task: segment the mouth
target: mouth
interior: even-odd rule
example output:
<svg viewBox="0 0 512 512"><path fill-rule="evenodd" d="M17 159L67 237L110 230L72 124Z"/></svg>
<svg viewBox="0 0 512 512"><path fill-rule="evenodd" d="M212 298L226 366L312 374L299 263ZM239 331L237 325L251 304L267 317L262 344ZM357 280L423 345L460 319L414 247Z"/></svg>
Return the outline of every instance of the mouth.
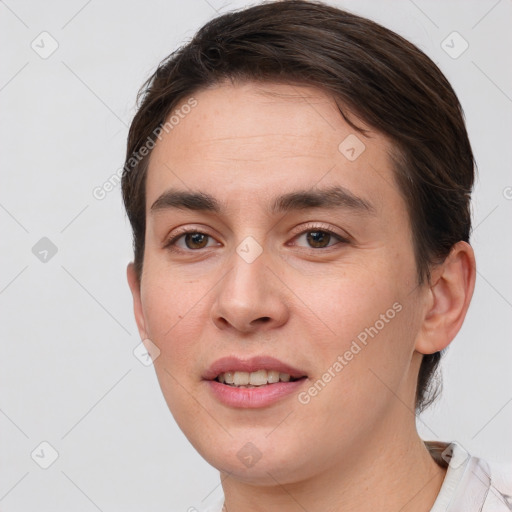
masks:
<svg viewBox="0 0 512 512"><path fill-rule="evenodd" d="M203 377L204 380L208 381L209 387L215 398L225 405L236 408L253 408L269 406L295 393L308 377L304 371L295 368L269 356L261 356L248 359L242 359L235 357L230 357L221 359L212 364Z"/></svg>
<svg viewBox="0 0 512 512"><path fill-rule="evenodd" d="M261 369L253 372L239 371L229 371L221 373L213 380L226 385L241 388L249 388L260 387L275 384L281 382L294 382L306 378L305 376L301 377L293 377L287 373L274 370Z"/></svg>

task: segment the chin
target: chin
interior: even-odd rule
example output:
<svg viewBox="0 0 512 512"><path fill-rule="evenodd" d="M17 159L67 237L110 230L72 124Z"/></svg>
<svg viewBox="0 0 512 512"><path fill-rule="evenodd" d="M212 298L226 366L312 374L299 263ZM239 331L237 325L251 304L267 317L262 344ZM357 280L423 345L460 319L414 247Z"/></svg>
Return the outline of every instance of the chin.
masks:
<svg viewBox="0 0 512 512"><path fill-rule="evenodd" d="M312 451L304 450L304 446L300 444L300 437L293 433L281 432L282 436L267 436L269 430L265 430L265 434L252 436L248 433L220 439L207 439L195 440L189 438L197 451L207 462L221 472L229 475L229 477L248 484L259 486L274 486L278 483L283 485L300 481L312 477L315 472L315 464L311 459ZM291 445L290 441L295 441Z"/></svg>

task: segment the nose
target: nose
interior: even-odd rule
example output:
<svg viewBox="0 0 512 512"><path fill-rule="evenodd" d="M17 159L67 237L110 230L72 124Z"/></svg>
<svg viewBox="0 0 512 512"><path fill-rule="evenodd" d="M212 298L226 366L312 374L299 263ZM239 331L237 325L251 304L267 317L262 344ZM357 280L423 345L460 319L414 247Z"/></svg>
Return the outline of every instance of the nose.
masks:
<svg viewBox="0 0 512 512"><path fill-rule="evenodd" d="M286 298L286 288L271 268L272 262L263 251L253 262L246 261L239 253L234 252L228 263L230 269L216 288L217 294L212 306L212 320L220 330L232 330L244 333L249 333L260 330L267 331L278 327L286 323L289 313Z"/></svg>

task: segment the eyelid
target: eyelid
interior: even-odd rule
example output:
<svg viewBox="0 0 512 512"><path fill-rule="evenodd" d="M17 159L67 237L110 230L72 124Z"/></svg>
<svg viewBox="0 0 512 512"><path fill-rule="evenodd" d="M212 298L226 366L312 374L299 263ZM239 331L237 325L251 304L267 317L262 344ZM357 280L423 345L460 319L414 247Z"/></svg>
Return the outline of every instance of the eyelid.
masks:
<svg viewBox="0 0 512 512"><path fill-rule="evenodd" d="M311 222L301 226L293 231L293 239L297 238L298 236L308 232L316 230L319 231L324 231L333 235L337 237L342 241L347 243L351 241L352 237L346 232L340 233L338 228L330 224L326 223Z"/></svg>
<svg viewBox="0 0 512 512"><path fill-rule="evenodd" d="M337 228L327 223L309 222L292 231L292 241L304 234L315 230L328 233L338 238L340 242L346 243L350 243L352 237L347 233L343 234L339 233ZM183 236L190 233L198 233L203 234L215 240L217 239L205 229L202 227L187 225L187 226L176 228L173 232L172 236L167 237L164 243L164 248L174 248L178 240ZM200 251L202 249L190 250L185 250L178 247L177 251L194 252ZM318 253L319 249L310 248L310 249Z"/></svg>
<svg viewBox="0 0 512 512"><path fill-rule="evenodd" d="M191 225L186 225L188 226L179 227L173 230L171 235L167 236L164 241L164 248L169 248L169 246L174 246L178 239L187 234L194 233L198 233L203 234L211 238L216 240L215 236L209 233L209 230L203 227Z"/></svg>

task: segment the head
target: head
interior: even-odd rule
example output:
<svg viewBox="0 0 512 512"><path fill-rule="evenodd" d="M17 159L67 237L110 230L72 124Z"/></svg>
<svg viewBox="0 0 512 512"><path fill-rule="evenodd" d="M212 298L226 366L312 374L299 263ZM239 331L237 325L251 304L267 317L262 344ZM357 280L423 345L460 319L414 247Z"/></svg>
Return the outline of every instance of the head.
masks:
<svg viewBox="0 0 512 512"><path fill-rule="evenodd" d="M346 455L374 431L385 435L408 403L412 411L421 412L436 398L435 373L443 351L462 325L474 287L474 258L470 245L470 198L474 177L474 163L460 104L443 74L425 54L396 34L368 20L317 2L284 1L264 4L218 17L200 29L192 41L165 59L142 89L140 106L130 128L123 180L123 197L134 235L134 262L127 268L140 335L156 346L160 355L154 362L164 396L179 425L205 459L230 473L248 449L281 467L284 460L296 460L294 479L319 470L341 455L324 441L336 435L339 448ZM273 367L268 354L291 367L288 373L297 378L292 394L265 406L245 409L218 399L214 378L224 379L228 367L259 358L255 365ZM312 461L300 451L305 442L319 458ZM225 362L234 355L241 363Z"/></svg>

